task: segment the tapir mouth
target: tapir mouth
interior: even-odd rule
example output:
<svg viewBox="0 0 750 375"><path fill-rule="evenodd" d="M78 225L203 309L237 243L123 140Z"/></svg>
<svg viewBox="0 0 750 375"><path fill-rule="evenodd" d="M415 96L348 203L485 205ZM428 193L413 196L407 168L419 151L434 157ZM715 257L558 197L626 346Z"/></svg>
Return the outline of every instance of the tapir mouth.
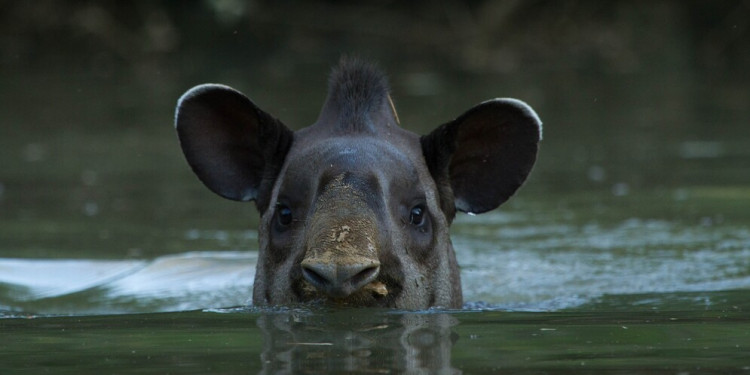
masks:
<svg viewBox="0 0 750 375"><path fill-rule="evenodd" d="M293 288L297 293L300 302L316 305L359 307L394 307L395 299L400 292L401 288L395 285L384 278L378 278L353 293L341 298L334 297L318 290L306 280L300 279L296 282Z"/></svg>

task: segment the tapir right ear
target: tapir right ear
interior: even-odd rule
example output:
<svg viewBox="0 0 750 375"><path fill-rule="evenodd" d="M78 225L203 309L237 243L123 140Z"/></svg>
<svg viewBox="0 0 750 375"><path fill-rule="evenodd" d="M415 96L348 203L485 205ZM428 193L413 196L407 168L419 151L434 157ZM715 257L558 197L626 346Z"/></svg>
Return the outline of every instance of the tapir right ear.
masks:
<svg viewBox="0 0 750 375"><path fill-rule="evenodd" d="M429 134L421 138L423 152L429 169L437 184L441 199L441 206L447 217L452 219L456 209L464 212L481 213L495 208L507 200L521 185L529 174L537 156L538 143L541 139L541 122L535 112L524 102L514 99L505 98L486 101L470 109L456 119L439 127Z"/></svg>
<svg viewBox="0 0 750 375"><path fill-rule="evenodd" d="M178 101L175 116L175 125L183 152L190 166L202 182L214 192L226 198L241 201L256 200L259 210L264 211L268 204L259 199L259 192L266 188L265 184L272 184L278 174L293 138L293 132L272 116L261 110L243 94L227 86L212 84L203 84L195 87L186 92Z"/></svg>

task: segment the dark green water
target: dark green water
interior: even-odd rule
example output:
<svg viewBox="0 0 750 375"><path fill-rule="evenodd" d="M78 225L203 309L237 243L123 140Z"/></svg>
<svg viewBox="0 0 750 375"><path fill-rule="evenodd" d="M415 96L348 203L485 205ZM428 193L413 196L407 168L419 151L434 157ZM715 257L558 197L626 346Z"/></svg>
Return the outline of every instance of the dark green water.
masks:
<svg viewBox="0 0 750 375"><path fill-rule="evenodd" d="M749 371L747 315L732 308L725 311L665 312L603 312L535 313L489 312L414 313L364 310L311 312L307 310L264 312L237 309L178 313L4 319L0 323L5 340L0 345L0 368L3 372L52 373L353 373L660 373L741 373Z"/></svg>
<svg viewBox="0 0 750 375"><path fill-rule="evenodd" d="M669 1L651 5L622 2L502 6L478 3L466 8L446 2L441 8L349 7L257 4L257 9L209 2L177 8L155 2L131 7L54 2L6 4L0 36L0 329L0 374L27 373L642 373L677 374L750 373L750 82L747 51L747 6L729 1L713 6ZM196 83L220 82L237 87L294 129L313 122L324 98L327 73L343 51L374 57L389 73L402 125L422 134L489 97L518 97L535 108L545 125L538 163L525 187L498 211L476 216L459 216L452 228L467 304L462 311L258 310L248 306L257 253L257 215L252 205L224 201L201 186L184 162L171 125L176 98Z"/></svg>

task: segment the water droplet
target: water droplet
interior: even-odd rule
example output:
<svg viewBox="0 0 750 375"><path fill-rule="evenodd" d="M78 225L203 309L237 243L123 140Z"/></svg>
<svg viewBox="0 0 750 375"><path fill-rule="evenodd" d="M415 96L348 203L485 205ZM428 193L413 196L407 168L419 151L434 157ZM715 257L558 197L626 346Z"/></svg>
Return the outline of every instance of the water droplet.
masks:
<svg viewBox="0 0 750 375"><path fill-rule="evenodd" d="M619 197L628 195L630 191L630 186L626 183L621 183L616 183L612 188L612 194Z"/></svg>
<svg viewBox="0 0 750 375"><path fill-rule="evenodd" d="M725 153L724 145L720 142L710 141L695 141L691 142L683 142L680 147L680 156L685 159L696 159L717 158L723 156Z"/></svg>
<svg viewBox="0 0 750 375"><path fill-rule="evenodd" d="M45 158L46 154L46 148L42 144L38 143L31 143L27 144L23 152L24 158L27 162L36 162L41 161Z"/></svg>
<svg viewBox="0 0 750 375"><path fill-rule="evenodd" d="M91 170L86 170L81 173L81 180L84 185L88 186L92 186L96 184L98 179L98 176L96 172Z"/></svg>
<svg viewBox="0 0 750 375"><path fill-rule="evenodd" d="M600 182L604 181L606 177L606 173L603 167L599 166L591 166L588 170L588 178L592 181L596 182Z"/></svg>
<svg viewBox="0 0 750 375"><path fill-rule="evenodd" d="M83 211L86 216L96 216L99 212L99 208L97 203L95 202L86 202L83 207Z"/></svg>
<svg viewBox="0 0 750 375"><path fill-rule="evenodd" d="M201 233L200 235L200 231L197 229L189 229L185 234L185 238L189 240L196 240L200 239Z"/></svg>

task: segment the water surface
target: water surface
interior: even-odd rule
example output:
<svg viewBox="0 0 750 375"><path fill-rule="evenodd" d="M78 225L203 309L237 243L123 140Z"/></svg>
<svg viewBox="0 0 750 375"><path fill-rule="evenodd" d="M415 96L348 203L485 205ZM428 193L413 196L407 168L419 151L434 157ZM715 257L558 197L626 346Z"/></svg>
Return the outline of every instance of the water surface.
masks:
<svg viewBox="0 0 750 375"><path fill-rule="evenodd" d="M744 3L698 4L667 1L656 4L521 3L506 6L444 4L441 8L341 7L208 2L176 8L154 2L127 10L105 4L63 3L6 4L0 52L0 373L503 373L750 373L750 321L750 79L747 75L747 33ZM451 231L461 269L466 306L459 311L320 310L307 308L261 309L249 308L257 251L257 215L253 205L230 202L213 195L198 182L183 159L171 124L176 98L193 85L210 81L234 85L294 129L313 123L324 98L327 72L345 51L374 57L389 73L402 126L423 134L489 97L517 97L535 108L545 125L538 162L525 186L499 210L476 216L459 215Z"/></svg>

